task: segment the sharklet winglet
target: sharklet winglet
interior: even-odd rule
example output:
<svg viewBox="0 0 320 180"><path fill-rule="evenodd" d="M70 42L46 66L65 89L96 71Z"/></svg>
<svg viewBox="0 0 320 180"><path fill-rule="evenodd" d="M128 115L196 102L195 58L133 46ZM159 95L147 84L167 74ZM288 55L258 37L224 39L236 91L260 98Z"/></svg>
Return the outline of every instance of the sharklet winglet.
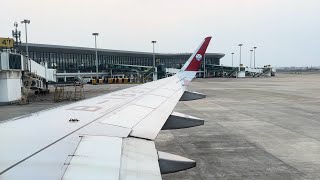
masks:
<svg viewBox="0 0 320 180"><path fill-rule="evenodd" d="M208 46L212 37L206 37L194 53L192 54L188 60L181 69L181 71L198 71L200 67L201 62L203 59Z"/></svg>

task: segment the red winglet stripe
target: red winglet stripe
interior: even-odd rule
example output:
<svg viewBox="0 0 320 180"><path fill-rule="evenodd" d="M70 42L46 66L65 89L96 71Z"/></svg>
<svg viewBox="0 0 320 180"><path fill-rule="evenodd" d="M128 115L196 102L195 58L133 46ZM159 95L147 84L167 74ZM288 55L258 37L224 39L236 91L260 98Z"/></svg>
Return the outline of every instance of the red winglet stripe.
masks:
<svg viewBox="0 0 320 180"><path fill-rule="evenodd" d="M194 56L190 63L185 70L186 71L198 71L200 67L201 61L203 60L204 56L205 53L210 41L212 37L206 37L203 44L202 45L199 49L197 53Z"/></svg>

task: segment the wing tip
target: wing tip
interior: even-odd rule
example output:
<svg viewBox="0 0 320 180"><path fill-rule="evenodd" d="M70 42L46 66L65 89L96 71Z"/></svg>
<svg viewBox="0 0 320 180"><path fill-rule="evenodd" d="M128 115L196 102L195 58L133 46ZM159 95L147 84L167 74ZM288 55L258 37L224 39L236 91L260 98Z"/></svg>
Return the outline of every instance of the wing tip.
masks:
<svg viewBox="0 0 320 180"><path fill-rule="evenodd" d="M191 59L190 61L188 60L185 65L182 69L184 71L198 71L200 67L201 62L203 59L208 46L212 38L212 36L207 36L204 40L200 45L198 49L192 55L190 58Z"/></svg>

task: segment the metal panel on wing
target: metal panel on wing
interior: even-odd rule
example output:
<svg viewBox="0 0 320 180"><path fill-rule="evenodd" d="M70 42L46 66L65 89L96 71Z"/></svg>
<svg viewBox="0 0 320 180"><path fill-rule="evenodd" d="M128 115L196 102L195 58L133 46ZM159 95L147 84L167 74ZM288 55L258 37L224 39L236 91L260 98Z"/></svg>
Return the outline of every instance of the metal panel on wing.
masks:
<svg viewBox="0 0 320 180"><path fill-rule="evenodd" d="M100 179L112 179L116 180L119 179L120 165L121 160L122 138L101 136L84 136L81 141L75 153L72 157L72 159L63 177L63 180L77 180Z"/></svg>
<svg viewBox="0 0 320 180"><path fill-rule="evenodd" d="M128 106L123 108L107 117L104 120L100 121L102 123L116 125L118 126L131 128L135 125L142 119L148 115L149 113L153 111L153 109L148 107L143 107L135 105L130 105Z"/></svg>
<svg viewBox="0 0 320 180"><path fill-rule="evenodd" d="M120 179L123 180L161 180L161 174L159 169L158 158L158 154L154 144L154 142L146 140L133 138L125 138L123 141L122 157L121 162Z"/></svg>

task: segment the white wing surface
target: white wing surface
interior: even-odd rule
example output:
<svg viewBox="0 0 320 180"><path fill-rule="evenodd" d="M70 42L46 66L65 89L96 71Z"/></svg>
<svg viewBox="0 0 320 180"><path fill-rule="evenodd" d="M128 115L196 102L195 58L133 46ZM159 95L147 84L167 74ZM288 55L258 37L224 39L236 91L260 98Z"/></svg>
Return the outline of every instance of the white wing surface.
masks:
<svg viewBox="0 0 320 180"><path fill-rule="evenodd" d="M178 171L195 166L195 162L179 157L166 155L161 157L163 153L157 151L153 141L167 121L166 129L170 129L173 123L177 128L181 122L189 116L180 116L172 111L186 90L186 86L194 77L199 67L211 37L207 37L187 62L183 69L178 74L167 78L85 100L56 108L43 111L8 121L0 124L0 179L64 179L68 180L79 179L100 179L121 180L144 179L152 180L161 179L161 174Z"/></svg>

